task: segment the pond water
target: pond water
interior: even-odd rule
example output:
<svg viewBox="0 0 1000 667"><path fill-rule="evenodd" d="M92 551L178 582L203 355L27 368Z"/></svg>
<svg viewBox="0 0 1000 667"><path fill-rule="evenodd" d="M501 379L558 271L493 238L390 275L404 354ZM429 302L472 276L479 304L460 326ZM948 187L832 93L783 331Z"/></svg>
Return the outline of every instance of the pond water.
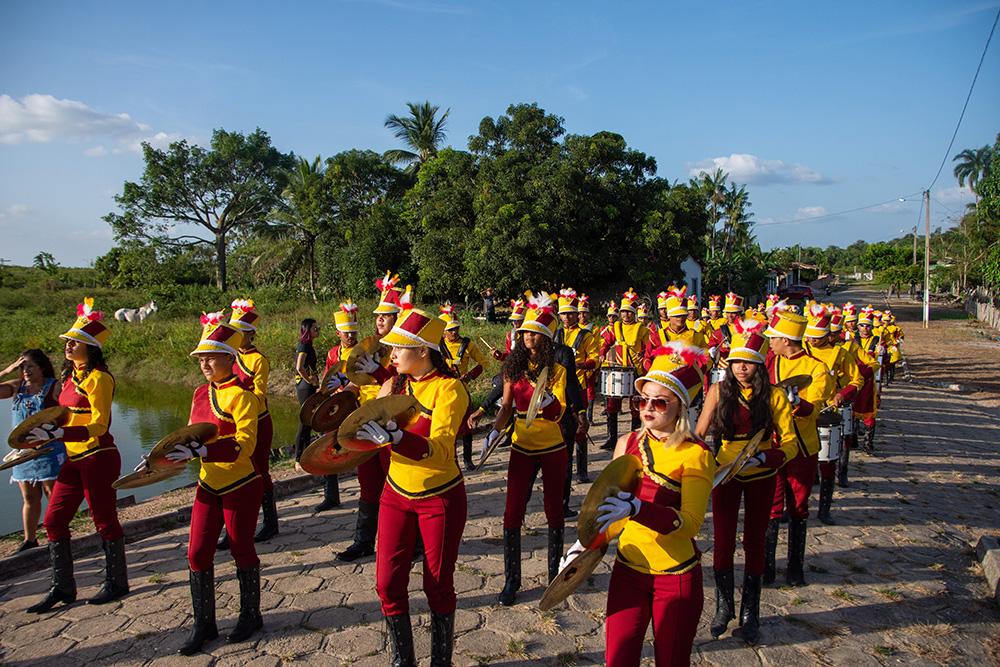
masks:
<svg viewBox="0 0 1000 667"><path fill-rule="evenodd" d="M111 431L122 458L122 474L130 472L159 439L187 423L194 387L188 388L169 385L128 385L119 381L113 406ZM21 531L21 494L17 485L10 483L10 470L0 472L0 535ZM268 403L274 422L274 446L284 446L292 443L298 427L298 405L294 400L286 398L271 398ZM184 474L153 485L118 492L119 499L133 494L137 502L197 481L197 466L192 464ZM6 444L6 435L11 429L11 413L9 401L0 401L0 433L4 434L3 444L0 449L5 455L9 450Z"/></svg>

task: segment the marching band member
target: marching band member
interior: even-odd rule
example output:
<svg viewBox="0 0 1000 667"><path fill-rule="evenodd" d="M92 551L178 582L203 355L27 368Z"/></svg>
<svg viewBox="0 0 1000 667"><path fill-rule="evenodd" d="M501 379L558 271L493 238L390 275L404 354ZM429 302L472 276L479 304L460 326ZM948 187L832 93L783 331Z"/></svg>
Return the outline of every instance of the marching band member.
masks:
<svg viewBox="0 0 1000 667"><path fill-rule="evenodd" d="M767 538L764 583L772 583L774 579L774 558L780 519L785 508L786 486L790 491L792 502L788 508L789 520L789 553L786 574L787 584L794 586L806 585L803 573L809 497L816 474L818 453L820 446L816 421L819 412L833 395L834 386L829 370L824 363L806 353L801 344L808 320L804 317L782 309L781 304L771 310L771 318L765 333L770 345L767 364L772 384L778 384L785 379L799 375L809 375L812 383L800 393L791 387L786 391L791 404L799 454L787 463L777 474Z"/></svg>
<svg viewBox="0 0 1000 667"><path fill-rule="evenodd" d="M651 314L649 312L644 302L637 305L636 314L638 321L652 331L656 329L656 325Z"/></svg>
<svg viewBox="0 0 1000 667"><path fill-rule="evenodd" d="M517 342L517 331L520 324L524 320L525 304L523 299L511 299L511 311L508 320L511 326L505 335L504 350L492 350L492 356L497 360L503 362L511 352Z"/></svg>
<svg viewBox="0 0 1000 667"><path fill-rule="evenodd" d="M708 308L710 319L710 323L713 330L717 329L722 325L727 323L728 319L722 315L722 301L723 297L720 295L711 295L709 298L709 303Z"/></svg>
<svg viewBox="0 0 1000 667"><path fill-rule="evenodd" d="M667 302L669 295L667 291L661 291L657 296L657 307L658 319L651 328L654 330L661 328L665 328L669 323L668 312L668 306Z"/></svg>
<svg viewBox="0 0 1000 667"><path fill-rule="evenodd" d="M706 334L704 325L699 316L700 312L697 295L687 296L687 324L688 328L702 334L707 340L708 336Z"/></svg>
<svg viewBox="0 0 1000 667"><path fill-rule="evenodd" d="M735 322L740 319L743 312L744 298L729 291L725 297L725 305L723 309L723 317L713 320L713 333L708 343L709 347L709 353L713 360L720 359L725 359L728 355ZM718 297L712 297L717 299L713 305L718 306Z"/></svg>
<svg viewBox="0 0 1000 667"><path fill-rule="evenodd" d="M178 463L199 458L200 472L191 515L188 553L190 586L194 623L191 634L178 653L191 655L199 651L205 642L218 637L215 610L214 562L217 536L225 525L240 587L240 613L236 626L227 638L230 643L246 641L263 626L260 608L260 562L254 546L254 529L261 504L263 485L254 457L260 418L260 403L254 392L245 388L233 371L234 362L244 344L242 332L230 323L224 322L223 312L203 314L201 339L191 356L197 356L200 370L208 382L195 389L192 401L189 424L207 422L218 426L217 438L206 443L194 441L177 444L167 458ZM145 459L136 470L141 470L146 464Z"/></svg>
<svg viewBox="0 0 1000 667"><path fill-rule="evenodd" d="M54 439L64 441L68 459L61 467L50 497L44 521L52 567L52 587L43 600L27 609L28 613L45 613L61 602L67 604L74 602L77 595L70 542L70 524L85 497L94 525L101 536L106 565L104 582L98 594L89 600L89 604L105 604L122 597L129 592L123 533L116 509L116 492L111 485L120 474L121 458L110 431L115 380L107 368L101 348L111 334L102 321L103 313L93 310L93 299L88 297L77 307L77 319L69 330L59 337L66 340L64 348L65 360L58 403L70 409L69 420L63 425L43 424L28 435L27 441L41 443Z"/></svg>
<svg viewBox="0 0 1000 667"><path fill-rule="evenodd" d="M865 426L865 438L859 442L867 454L874 454L874 438L879 399L877 378L881 367L882 347L880 338L873 334L873 318L874 310L868 305L858 313L853 323L849 319L844 321L850 337L858 346L857 353L859 369L866 378L866 382L854 403L854 413Z"/></svg>
<svg viewBox="0 0 1000 667"><path fill-rule="evenodd" d="M648 372L635 381L643 428L622 436L616 443L614 458L630 453L642 461L642 477L636 494L621 492L607 497L599 508L598 523L603 532L614 522L631 516L618 540L617 556L610 580L606 612L606 664L610 667L635 667L639 664L647 628L652 619L655 665L688 665L704 601L700 552L694 540L702 526L717 465L709 447L692 435L687 410L703 383L697 350L673 343L672 351L659 350Z"/></svg>
<svg viewBox="0 0 1000 667"><path fill-rule="evenodd" d="M861 378L861 386L852 398L851 405L853 410L860 394L868 381L862 368L858 361L857 353L859 349L856 343L850 338L845 336L843 321L846 316L845 309L835 307L831 309L829 341L831 345L835 345L843 349ZM850 427L850 435L845 434L840 457L837 463L837 486L844 488L848 486L848 473L850 450L857 445L857 417L852 415L852 423ZM854 305L847 303L844 308Z"/></svg>
<svg viewBox="0 0 1000 667"><path fill-rule="evenodd" d="M623 296L619 308L619 320L610 325L601 348L600 355L605 364L632 367L638 376L642 375L645 368L644 352L649 338L649 328L636 321L636 303L638 296L631 287ZM618 439L618 415L622 407L622 399L608 397L606 405L608 432L608 439L601 448L607 450L613 449ZM631 419L631 430L638 430L640 423L639 412L630 405Z"/></svg>
<svg viewBox="0 0 1000 667"><path fill-rule="evenodd" d="M885 358L886 356L885 382L886 386L891 385L894 380L895 374L895 366L901 358L898 345L901 338L901 330L895 323L895 319L891 311L887 309L882 313L881 320L881 330L879 334L886 350Z"/></svg>
<svg viewBox="0 0 1000 667"><path fill-rule="evenodd" d="M555 335L555 342L566 345L572 350L574 357L574 372L581 389L588 392L585 398L586 404L590 401L589 388L594 386L596 380L594 376L600 362L598 338L589 331L582 328L579 324L578 302L576 292L571 289L560 290L558 314L562 325ZM572 447L571 440L575 441L576 455L576 471L578 482L589 483L588 470L587 434L585 430L575 428L577 420L573 420L573 438L567 441L567 447ZM572 465L572 455L568 455L568 465ZM566 488L569 489L569 473Z"/></svg>
<svg viewBox="0 0 1000 667"><path fill-rule="evenodd" d="M586 331L593 332L593 323L591 320L591 314L589 305L590 297L586 294L580 294L578 301L579 326Z"/></svg>
<svg viewBox="0 0 1000 667"><path fill-rule="evenodd" d="M595 329L594 324L590 318L591 314L589 305L590 297L585 294L581 294L578 301L579 322L580 328L592 334L598 349L598 367L600 363L599 353L601 336ZM587 407L586 413L588 424L593 423L593 411L596 398L596 387L598 368L595 368L592 372L587 375L587 384L582 387L586 393Z"/></svg>
<svg viewBox="0 0 1000 667"><path fill-rule="evenodd" d="M454 306L447 302L440 310L440 317L445 323L441 351L446 363L452 371L466 386L481 375L486 363L486 359L476 342L471 339L460 334L460 325ZM475 466L472 459L472 432L467 430L462 437L463 455L463 461L467 471L472 471Z"/></svg>
<svg viewBox="0 0 1000 667"><path fill-rule="evenodd" d="M405 303L403 316L380 341L391 348L391 362L399 375L387 380L377 395L399 394L410 395L419 403L420 415L409 425L368 421L355 436L384 446L391 453L386 485L381 493L376 558L377 589L393 652L391 664L416 667L409 610L408 581L416 543L420 537L424 545L423 586L431 613L431 666L451 665L456 598L453 577L467 514L467 500L463 477L455 457L456 441L461 432L471 399L463 383L453 376L439 349L445 322Z"/></svg>
<svg viewBox="0 0 1000 667"><path fill-rule="evenodd" d="M808 354L822 361L832 371L836 392L829 403L836 409L851 402L865 381L858 370L856 358L846 349L832 340L831 326L833 315L826 307L819 304L814 304L808 309L804 348ZM833 489L839 458L838 461L824 461L819 463L820 475L819 508L816 516L823 524L834 524L830 514L833 496ZM842 442L842 450L848 446Z"/></svg>
<svg viewBox="0 0 1000 667"><path fill-rule="evenodd" d="M678 288L672 284L664 294L668 295L664 301L666 317L658 331L651 332L646 347L647 366L651 361L651 355L652 351L674 341L679 341L691 346L702 349L706 348L706 339L702 333L688 326L688 315L686 291L686 287Z"/></svg>
<svg viewBox="0 0 1000 667"><path fill-rule="evenodd" d="M742 497L744 509L743 542L745 563L739 620L743 638L750 645L756 644L759 636L759 607L762 577L765 563L765 536L774 495L776 471L797 454L797 448L790 405L783 390L771 386L765 365L769 345L763 334L764 326L755 319L735 322L725 378L710 387L696 430L700 438L712 434L721 445L716 457L719 465L731 465L758 431L765 431L759 450L740 470L732 480L712 490L714 540L713 563L716 587L716 609L710 632L715 639L721 636L735 615L734 588L734 558L738 517Z"/></svg>
<svg viewBox="0 0 1000 667"><path fill-rule="evenodd" d="M702 325L702 331L708 340L710 340L714 331L712 327L712 319L708 308L701 308L700 321Z"/></svg>
<svg viewBox="0 0 1000 667"><path fill-rule="evenodd" d="M533 479L540 468L542 474L544 506L548 527L548 572L550 581L557 573L563 546L564 516L562 504L567 464L566 445L560 423L567 401L567 372L563 366L555 362L553 339L558 322L548 294L543 292L529 298L529 310L519 330L523 341L505 362L503 369L503 398L492 429L482 446L487 449L507 426L509 419L515 419L507 477L507 487L503 537L504 543L505 585L498 598L500 605L512 605L521 583L521 529ZM549 377L538 415L529 427L525 418L538 375L546 367Z"/></svg>

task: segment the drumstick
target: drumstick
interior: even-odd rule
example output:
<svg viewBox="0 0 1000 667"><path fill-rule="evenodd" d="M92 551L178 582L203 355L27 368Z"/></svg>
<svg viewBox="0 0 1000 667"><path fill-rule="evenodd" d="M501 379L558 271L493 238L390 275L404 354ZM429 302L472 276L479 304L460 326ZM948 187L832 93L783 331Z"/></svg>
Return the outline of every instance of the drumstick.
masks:
<svg viewBox="0 0 1000 667"><path fill-rule="evenodd" d="M492 346L482 337L480 337L480 339L487 347L491 352L495 351L497 349Z"/></svg>

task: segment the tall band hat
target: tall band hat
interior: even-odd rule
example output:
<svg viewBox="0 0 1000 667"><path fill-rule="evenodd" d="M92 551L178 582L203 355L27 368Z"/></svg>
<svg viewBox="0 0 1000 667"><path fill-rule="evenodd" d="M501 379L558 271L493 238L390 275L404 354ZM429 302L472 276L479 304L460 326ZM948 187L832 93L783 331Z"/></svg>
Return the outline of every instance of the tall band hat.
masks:
<svg viewBox="0 0 1000 667"><path fill-rule="evenodd" d="M348 333L357 333L359 329L357 316L358 312L358 306L349 299L347 301L340 304L338 309L334 314L334 320L337 331Z"/></svg>
<svg viewBox="0 0 1000 667"><path fill-rule="evenodd" d="M585 294L581 294L578 299L578 312L583 313L589 313L590 311L589 305L590 297Z"/></svg>
<svg viewBox="0 0 1000 667"><path fill-rule="evenodd" d="M606 313L607 316L617 316L619 312L618 308L614 300L610 300Z"/></svg>
<svg viewBox="0 0 1000 667"><path fill-rule="evenodd" d="M843 311L839 308L835 307L831 309L830 318L830 333L840 333L843 329Z"/></svg>
<svg viewBox="0 0 1000 667"><path fill-rule="evenodd" d="M77 317L73 325L65 333L61 334L60 338L74 341L101 348L110 335L110 331L102 322L104 316L102 312L93 310L94 297L85 297L84 302L77 305Z"/></svg>
<svg viewBox="0 0 1000 667"><path fill-rule="evenodd" d="M765 330L764 335L770 338L785 338L790 340L801 341L805 333L807 324L807 318L786 308L775 307L769 310L770 317L767 329Z"/></svg>
<svg viewBox="0 0 1000 667"><path fill-rule="evenodd" d="M577 293L572 288L564 288L559 291L558 302L558 314L571 314L578 313L579 311L577 303Z"/></svg>
<svg viewBox="0 0 1000 667"><path fill-rule="evenodd" d="M703 307L701 310L700 315L701 319L709 319L710 317L710 313L708 309L709 308Z"/></svg>
<svg viewBox="0 0 1000 667"><path fill-rule="evenodd" d="M420 309L413 308L408 298L403 298L402 303L402 314L389 333L381 339L382 343L394 347L410 348L427 347L436 351L440 351L440 344L445 326L445 321Z"/></svg>
<svg viewBox="0 0 1000 667"><path fill-rule="evenodd" d="M739 320L734 323L734 331L730 343L731 347L727 358L727 362L740 361L761 364L765 363L769 345L768 341L764 334L765 324L756 319Z"/></svg>
<svg viewBox="0 0 1000 667"><path fill-rule="evenodd" d="M858 325L866 325L870 326L873 324L874 308L867 306L860 310L857 320Z"/></svg>
<svg viewBox="0 0 1000 667"><path fill-rule="evenodd" d="M511 321L523 321L526 305L523 299L511 299L511 313L508 318Z"/></svg>
<svg viewBox="0 0 1000 667"><path fill-rule="evenodd" d="M669 293L666 291L661 291L657 296L657 310L665 310L668 308L667 301L669 297Z"/></svg>
<svg viewBox="0 0 1000 667"><path fill-rule="evenodd" d="M400 300L400 291L397 286L400 279L398 274L393 275L391 271L386 271L385 276L376 280L375 285L380 293L379 303L372 313L379 314L398 314L403 310Z"/></svg>
<svg viewBox="0 0 1000 667"><path fill-rule="evenodd" d="M645 303L640 301L636 309L637 319L651 319L651 316Z"/></svg>
<svg viewBox="0 0 1000 667"><path fill-rule="evenodd" d="M851 302L847 302L843 307L842 314L843 312L843 320L845 323L854 321L855 323L858 319L858 309L856 305Z"/></svg>
<svg viewBox="0 0 1000 667"><path fill-rule="evenodd" d="M447 331L459 329L460 323L457 317L456 307L449 302L447 302L439 308L440 312L439 318L445 323L444 331Z"/></svg>
<svg viewBox="0 0 1000 667"><path fill-rule="evenodd" d="M709 303L708 308L710 312L721 312L722 295L710 295L709 298Z"/></svg>
<svg viewBox="0 0 1000 667"><path fill-rule="evenodd" d="M635 381L636 392L641 392L643 387L648 381L666 388L679 398L685 408L691 405L702 387L704 378L701 368L708 360L708 356L704 349L687 345L680 341L674 341L652 351L652 363L646 374Z"/></svg>
<svg viewBox="0 0 1000 667"><path fill-rule="evenodd" d="M780 302L781 300L780 296L777 293L767 294L766 303L768 308Z"/></svg>
<svg viewBox="0 0 1000 667"><path fill-rule="evenodd" d="M695 294L687 297L687 310L697 312L699 309L698 298Z"/></svg>
<svg viewBox="0 0 1000 667"><path fill-rule="evenodd" d="M544 335L552 340L559 323L556 315L551 296L543 291L534 296L530 291L526 293L529 306L524 320L516 331L523 332L532 332Z"/></svg>
<svg viewBox="0 0 1000 667"><path fill-rule="evenodd" d="M236 299L231 304L232 312L229 322L232 326L244 332L255 332L257 329L257 324L259 317L252 299Z"/></svg>
<svg viewBox="0 0 1000 667"><path fill-rule="evenodd" d="M201 354L224 353L236 357L243 342L243 333L231 324L225 321L224 313L220 312L202 313L201 317L202 331L201 338L197 346L189 355L193 356Z"/></svg>
<svg viewBox="0 0 1000 667"><path fill-rule="evenodd" d="M734 293L730 292L725 295L725 304L723 310L724 313L734 313L741 314L744 309L744 298Z"/></svg>
<svg viewBox="0 0 1000 667"><path fill-rule="evenodd" d="M634 313L636 312L636 308L635 303L638 299L638 295L631 286L622 296L618 311L630 311Z"/></svg>
<svg viewBox="0 0 1000 667"><path fill-rule="evenodd" d="M687 298L685 286L679 288L672 284L667 290L667 298L665 302L668 317L687 316L687 311L686 302Z"/></svg>
<svg viewBox="0 0 1000 667"><path fill-rule="evenodd" d="M811 338L821 338L826 336L830 331L831 318L829 309L823 305L818 303L812 303L807 310L807 326L805 332L805 336Z"/></svg>
<svg viewBox="0 0 1000 667"><path fill-rule="evenodd" d="M880 320L884 323L888 323L892 321L893 317L891 311L887 309L882 314Z"/></svg>

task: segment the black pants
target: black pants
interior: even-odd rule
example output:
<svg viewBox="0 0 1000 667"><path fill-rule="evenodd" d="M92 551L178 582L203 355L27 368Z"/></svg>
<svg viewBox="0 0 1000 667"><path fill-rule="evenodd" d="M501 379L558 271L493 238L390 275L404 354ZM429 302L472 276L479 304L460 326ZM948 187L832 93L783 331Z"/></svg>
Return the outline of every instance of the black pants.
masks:
<svg viewBox="0 0 1000 667"><path fill-rule="evenodd" d="M295 443L295 460L299 461L304 450L309 443L311 438L311 429L300 422ZM299 402L300 406L311 396L316 393L316 387L303 380L296 381L296 395Z"/></svg>

